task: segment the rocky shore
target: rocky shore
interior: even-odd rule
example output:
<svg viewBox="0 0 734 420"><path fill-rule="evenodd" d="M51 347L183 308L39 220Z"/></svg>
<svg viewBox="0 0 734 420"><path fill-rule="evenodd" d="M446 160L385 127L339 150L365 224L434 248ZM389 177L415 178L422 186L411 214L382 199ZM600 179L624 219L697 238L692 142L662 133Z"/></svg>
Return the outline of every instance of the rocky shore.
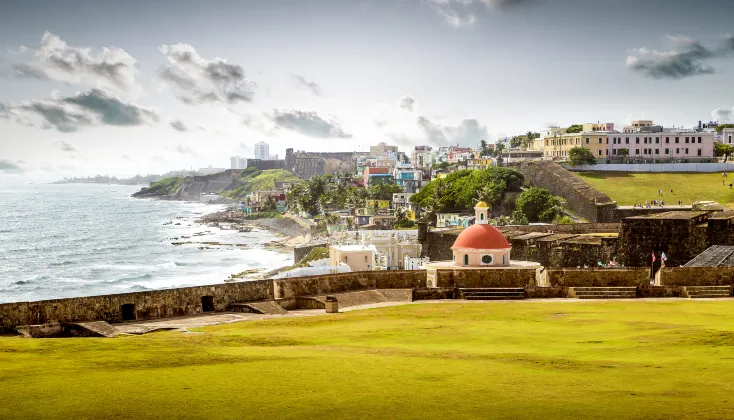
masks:
<svg viewBox="0 0 734 420"><path fill-rule="evenodd" d="M301 245L307 243L311 240L311 233L310 222L291 215L285 215L279 218L253 219L247 219L243 213L231 211L222 211L209 214L203 217L200 222L212 226L219 226L225 224L237 229L249 227L255 227L270 231L283 237L266 245L270 247L277 249L290 249Z"/></svg>

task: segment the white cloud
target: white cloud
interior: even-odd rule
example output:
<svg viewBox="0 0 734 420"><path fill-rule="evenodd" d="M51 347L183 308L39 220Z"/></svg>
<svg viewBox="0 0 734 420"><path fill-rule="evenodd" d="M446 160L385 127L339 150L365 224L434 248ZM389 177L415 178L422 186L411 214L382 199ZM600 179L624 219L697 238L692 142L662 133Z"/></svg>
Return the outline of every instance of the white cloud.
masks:
<svg viewBox="0 0 734 420"><path fill-rule="evenodd" d="M38 48L22 46L17 50L21 54L31 54L28 60L13 66L14 73L20 77L34 78L114 90L119 93L135 95L142 93L142 88L136 83L137 61L123 49L112 47L103 47L100 51L89 48L70 46L59 37L49 32L45 32Z"/></svg>

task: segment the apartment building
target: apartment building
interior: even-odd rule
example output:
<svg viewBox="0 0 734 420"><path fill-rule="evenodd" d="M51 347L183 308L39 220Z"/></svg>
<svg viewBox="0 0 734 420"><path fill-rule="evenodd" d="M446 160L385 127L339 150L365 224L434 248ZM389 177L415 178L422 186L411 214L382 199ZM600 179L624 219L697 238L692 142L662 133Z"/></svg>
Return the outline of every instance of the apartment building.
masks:
<svg viewBox="0 0 734 420"><path fill-rule="evenodd" d="M648 133L641 132L637 133L615 133L608 135L611 139L611 148L610 155L612 159L620 157L619 149L628 149L628 161L647 160L706 160L714 157L714 133L698 132L691 130L668 130L668 131Z"/></svg>
<svg viewBox="0 0 734 420"><path fill-rule="evenodd" d="M543 157L553 159L562 159L568 157L568 152L573 148L579 146L589 149L598 160L608 159L610 151L609 144L610 144L609 133L599 132L582 132L580 133L571 133L557 134L551 137L547 137L543 139Z"/></svg>

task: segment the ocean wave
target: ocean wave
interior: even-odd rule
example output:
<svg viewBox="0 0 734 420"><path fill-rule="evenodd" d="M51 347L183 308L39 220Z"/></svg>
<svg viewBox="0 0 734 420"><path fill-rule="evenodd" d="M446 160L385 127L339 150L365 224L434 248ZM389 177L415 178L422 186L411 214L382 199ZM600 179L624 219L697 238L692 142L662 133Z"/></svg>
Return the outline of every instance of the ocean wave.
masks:
<svg viewBox="0 0 734 420"><path fill-rule="evenodd" d="M74 264L74 262L66 260L61 262L50 263L49 266L57 267L58 266L65 266Z"/></svg>
<svg viewBox="0 0 734 420"><path fill-rule="evenodd" d="M116 284L125 283L133 281L146 280L150 280L154 277L150 274L144 274L137 276L120 278L118 279L110 280L102 282L102 283L109 284Z"/></svg>

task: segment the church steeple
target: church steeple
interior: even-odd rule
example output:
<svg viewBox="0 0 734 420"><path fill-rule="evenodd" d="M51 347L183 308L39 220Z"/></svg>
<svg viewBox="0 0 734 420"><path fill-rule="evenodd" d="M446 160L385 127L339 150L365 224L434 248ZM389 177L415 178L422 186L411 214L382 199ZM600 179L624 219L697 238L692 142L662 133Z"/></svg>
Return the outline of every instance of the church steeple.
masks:
<svg viewBox="0 0 734 420"><path fill-rule="evenodd" d="M486 202L480 200L475 207L475 224L488 224L489 214L489 208Z"/></svg>

